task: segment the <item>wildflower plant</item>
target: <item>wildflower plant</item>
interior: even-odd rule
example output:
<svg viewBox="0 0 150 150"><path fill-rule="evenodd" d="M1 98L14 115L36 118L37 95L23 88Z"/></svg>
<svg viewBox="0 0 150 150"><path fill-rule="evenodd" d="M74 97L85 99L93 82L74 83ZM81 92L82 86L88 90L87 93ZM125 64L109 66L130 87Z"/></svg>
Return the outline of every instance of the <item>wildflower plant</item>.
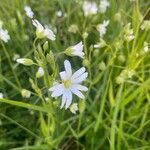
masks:
<svg viewBox="0 0 150 150"><path fill-rule="evenodd" d="M150 56L149 43L150 39L149 2L145 0L141 1L135 0L118 1L108 0L76 0L72 1L68 0L51 1L45 0L33 1L19 1L1 0L0 5L0 109L0 150L15 149L15 150L24 149L50 150L65 149L88 149L93 150L108 149L112 150L133 149L149 149L150 145L149 133L150 119L150 77Z"/></svg>

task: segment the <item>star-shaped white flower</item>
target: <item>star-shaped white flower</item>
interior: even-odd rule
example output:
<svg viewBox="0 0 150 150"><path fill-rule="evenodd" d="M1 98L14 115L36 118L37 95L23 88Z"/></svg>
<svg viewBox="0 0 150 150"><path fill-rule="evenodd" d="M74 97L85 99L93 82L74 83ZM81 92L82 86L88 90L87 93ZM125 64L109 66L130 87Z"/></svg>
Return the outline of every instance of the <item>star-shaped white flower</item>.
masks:
<svg viewBox="0 0 150 150"><path fill-rule="evenodd" d="M92 15L96 14L98 9L96 3L94 2L85 1L83 4L83 8L84 14L85 16Z"/></svg>
<svg viewBox="0 0 150 150"><path fill-rule="evenodd" d="M48 26L44 27L40 24L38 20L34 19L33 21L32 19L32 23L36 28L36 33L37 37L41 39L41 38L45 38L46 37L51 40L54 41L55 39L55 35L52 30L51 30L47 27Z"/></svg>
<svg viewBox="0 0 150 150"><path fill-rule="evenodd" d="M25 6L24 9L26 13L27 16L32 19L34 14L32 10L29 6Z"/></svg>
<svg viewBox="0 0 150 150"><path fill-rule="evenodd" d="M60 76L62 81L63 82L55 84L54 86L49 89L49 91L52 91L52 97L57 97L62 95L62 100L61 107L62 109L65 105L66 110L71 104L72 102L72 94L74 94L78 96L79 98L83 99L85 98L81 91L87 91L88 89L88 88L79 84L83 81L87 79L88 73L84 71L86 71L85 67L83 67L78 70L74 73L72 75L72 70L70 62L67 60L64 61L65 71L60 72Z"/></svg>
<svg viewBox="0 0 150 150"><path fill-rule="evenodd" d="M82 41L77 44L66 49L65 53L70 56L80 56L78 57L84 58L83 46Z"/></svg>
<svg viewBox="0 0 150 150"><path fill-rule="evenodd" d="M1 28L0 29L0 39L4 41L5 43L9 42L7 41L10 40L10 35L9 37L8 31Z"/></svg>
<svg viewBox="0 0 150 150"><path fill-rule="evenodd" d="M105 19L102 24L99 24L97 28L99 32L100 38L104 38L102 37L106 34L108 23L109 25L109 20L105 21Z"/></svg>
<svg viewBox="0 0 150 150"><path fill-rule="evenodd" d="M106 0L101 0L99 7L100 14L101 13L105 13L107 9L110 5L110 3Z"/></svg>

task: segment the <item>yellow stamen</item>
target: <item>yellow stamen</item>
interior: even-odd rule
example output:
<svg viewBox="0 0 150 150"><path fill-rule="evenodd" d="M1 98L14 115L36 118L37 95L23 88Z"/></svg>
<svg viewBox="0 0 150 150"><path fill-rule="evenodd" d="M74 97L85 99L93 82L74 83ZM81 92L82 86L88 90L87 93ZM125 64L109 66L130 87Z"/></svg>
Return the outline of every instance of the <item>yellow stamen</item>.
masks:
<svg viewBox="0 0 150 150"><path fill-rule="evenodd" d="M65 88L69 88L71 85L71 80L65 80L63 81Z"/></svg>

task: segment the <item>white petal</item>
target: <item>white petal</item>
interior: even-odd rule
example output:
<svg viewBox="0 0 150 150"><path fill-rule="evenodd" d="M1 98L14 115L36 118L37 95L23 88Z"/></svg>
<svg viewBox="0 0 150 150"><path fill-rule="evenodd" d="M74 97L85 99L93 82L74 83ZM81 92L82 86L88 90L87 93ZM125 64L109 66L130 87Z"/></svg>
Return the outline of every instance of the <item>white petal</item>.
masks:
<svg viewBox="0 0 150 150"><path fill-rule="evenodd" d="M67 76L66 71L63 71L58 74L60 74L61 80L66 80L67 78Z"/></svg>
<svg viewBox="0 0 150 150"><path fill-rule="evenodd" d="M67 99L66 98L65 94L64 93L62 97L61 108L60 106L61 110L63 108L65 104Z"/></svg>
<svg viewBox="0 0 150 150"><path fill-rule="evenodd" d="M44 33L47 38L54 41L55 40L55 36L53 32L54 31L49 30L51 29L45 28Z"/></svg>
<svg viewBox="0 0 150 150"><path fill-rule="evenodd" d="M84 58L84 54L85 55L83 52L79 52L75 51L71 53L73 54L71 55L75 55L78 56L82 58Z"/></svg>
<svg viewBox="0 0 150 150"><path fill-rule="evenodd" d="M56 85L49 89L49 91L53 91L51 96L53 97L57 97L63 94L64 90L64 85L63 84L60 84Z"/></svg>
<svg viewBox="0 0 150 150"><path fill-rule="evenodd" d="M68 77L70 77L72 74L72 70L70 62L67 60L65 60L64 63L65 68L67 76Z"/></svg>
<svg viewBox="0 0 150 150"><path fill-rule="evenodd" d="M88 74L86 71L85 73L84 73L80 76L71 80L73 81L71 82L75 83L79 83L83 81L87 78Z"/></svg>
<svg viewBox="0 0 150 150"><path fill-rule="evenodd" d="M84 73L86 69L84 68L86 67L83 67L78 70L72 75L72 79L78 78L80 76Z"/></svg>
<svg viewBox="0 0 150 150"><path fill-rule="evenodd" d="M89 89L85 86L83 86L79 84L76 84L72 86L74 87L81 91L87 91Z"/></svg>
<svg viewBox="0 0 150 150"><path fill-rule="evenodd" d="M79 97L79 98L84 99L85 97L77 88L73 87L71 89L72 93L73 93Z"/></svg>
<svg viewBox="0 0 150 150"><path fill-rule="evenodd" d="M73 49L74 49L79 52L82 52L83 50L83 46L82 41L80 42L74 46L73 45Z"/></svg>
<svg viewBox="0 0 150 150"><path fill-rule="evenodd" d="M65 94L64 92L65 95L67 100L66 103L65 109L66 109L71 105L72 101L72 94L70 90L66 90Z"/></svg>
<svg viewBox="0 0 150 150"><path fill-rule="evenodd" d="M34 19L33 21L32 19L32 23L39 31L43 31L44 29L44 27L40 24L38 20Z"/></svg>

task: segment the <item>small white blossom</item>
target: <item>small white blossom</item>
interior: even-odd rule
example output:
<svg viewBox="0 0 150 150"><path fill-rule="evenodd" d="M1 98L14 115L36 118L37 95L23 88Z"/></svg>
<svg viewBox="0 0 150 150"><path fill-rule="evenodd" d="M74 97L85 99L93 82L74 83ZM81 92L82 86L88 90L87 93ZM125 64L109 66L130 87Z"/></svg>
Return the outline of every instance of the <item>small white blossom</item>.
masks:
<svg viewBox="0 0 150 150"><path fill-rule="evenodd" d="M96 3L94 2L85 1L83 4L83 8L84 14L85 16L97 14L98 9Z"/></svg>
<svg viewBox="0 0 150 150"><path fill-rule="evenodd" d="M82 41L77 44L66 49L65 53L67 54L65 55L74 56L78 56L82 58L84 58L83 46Z"/></svg>
<svg viewBox="0 0 150 150"><path fill-rule="evenodd" d="M41 67L39 67L37 73L36 72L36 77L39 78L43 76L44 74L44 69Z"/></svg>
<svg viewBox="0 0 150 150"><path fill-rule="evenodd" d="M47 26L43 27L39 22L38 20L34 19L33 21L32 19L32 23L36 28L36 34L37 38L41 38L39 39L47 37L49 39L53 41L55 40L55 36L52 30L50 30Z"/></svg>
<svg viewBox="0 0 150 150"><path fill-rule="evenodd" d="M64 61L65 71L60 72L60 76L62 81L61 83L58 83L49 89L49 91L52 91L52 97L57 97L62 95L62 100L61 107L62 109L65 105L66 110L71 105L72 101L72 94L74 94L78 96L79 98L83 99L85 98L83 94L79 91L87 91L88 89L87 87L80 85L80 83L87 79L88 73L84 71L86 71L87 70L83 67L81 68L74 73L72 75L72 70L70 62L67 60Z"/></svg>
<svg viewBox="0 0 150 150"><path fill-rule="evenodd" d="M32 19L34 14L32 10L29 6L25 6L24 9L26 13L27 16Z"/></svg>
<svg viewBox="0 0 150 150"><path fill-rule="evenodd" d="M21 93L22 97L26 98L30 98L31 94L31 92L29 90L23 89L22 88Z"/></svg>
<svg viewBox="0 0 150 150"><path fill-rule="evenodd" d="M3 99L4 95L3 97L3 93L0 92L0 99Z"/></svg>
<svg viewBox="0 0 150 150"><path fill-rule="evenodd" d="M77 114L76 113L78 110L78 104L77 103L73 103L70 107L70 110L73 114Z"/></svg>
<svg viewBox="0 0 150 150"><path fill-rule="evenodd" d="M61 10L60 10L56 12L57 17L62 17L63 14Z"/></svg>
<svg viewBox="0 0 150 150"><path fill-rule="evenodd" d="M98 25L97 28L99 32L100 38L104 38L102 37L106 34L107 28L106 28L109 24L109 20L105 21L104 19L103 23Z"/></svg>
<svg viewBox="0 0 150 150"><path fill-rule="evenodd" d="M9 42L7 41L10 40L10 35L9 37L8 31L1 28L0 29L0 39L4 41L5 43Z"/></svg>
<svg viewBox="0 0 150 150"><path fill-rule="evenodd" d="M100 2L99 9L100 13L105 13L107 9L110 5L110 3L106 0L101 0Z"/></svg>

